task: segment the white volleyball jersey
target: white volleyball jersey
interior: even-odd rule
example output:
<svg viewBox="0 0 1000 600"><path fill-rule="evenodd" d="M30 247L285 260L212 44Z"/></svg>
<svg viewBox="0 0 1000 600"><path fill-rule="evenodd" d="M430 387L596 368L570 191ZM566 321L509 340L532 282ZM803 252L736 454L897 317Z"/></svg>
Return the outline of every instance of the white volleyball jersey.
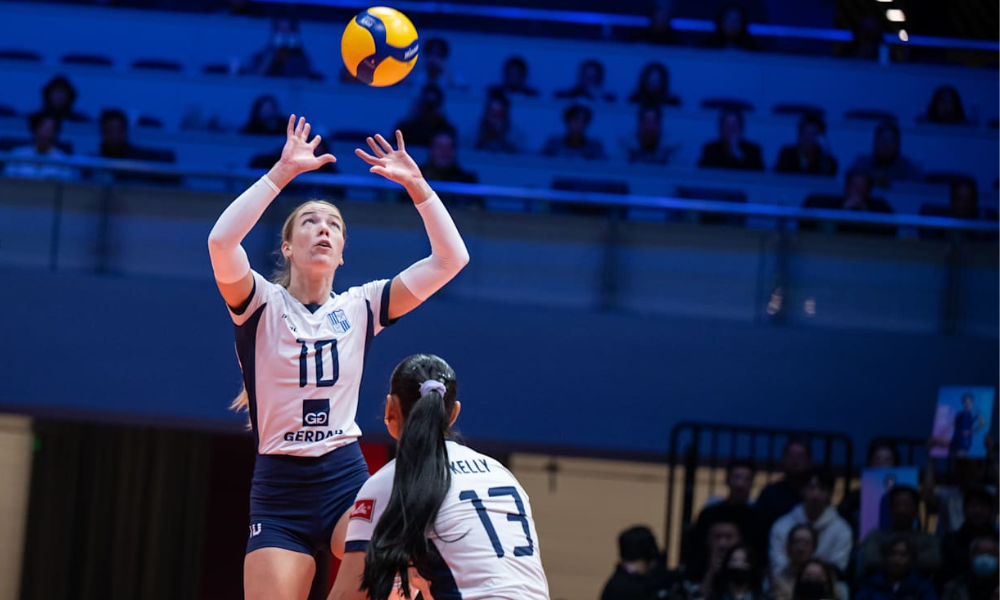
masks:
<svg viewBox="0 0 1000 600"><path fill-rule="evenodd" d="M229 309L236 327L236 349L249 399L249 414L259 453L305 456L319 456L356 440L362 433L355 420L364 363L372 338L390 323L387 315L391 280L373 281L332 296L313 313L283 288L253 271L254 288L248 306L238 314Z"/></svg>
<svg viewBox="0 0 1000 600"><path fill-rule="evenodd" d="M431 537L443 561L432 569L435 576L412 587L422 589L427 600L467 600L490 599L521 600L549 600L547 581L540 558L538 539L527 494L509 471L496 460L449 440L446 445L451 469L451 486L440 508ZM346 551L365 551L374 529L388 502L392 489L396 461L391 461L370 478L361 488L350 515L346 539Z"/></svg>

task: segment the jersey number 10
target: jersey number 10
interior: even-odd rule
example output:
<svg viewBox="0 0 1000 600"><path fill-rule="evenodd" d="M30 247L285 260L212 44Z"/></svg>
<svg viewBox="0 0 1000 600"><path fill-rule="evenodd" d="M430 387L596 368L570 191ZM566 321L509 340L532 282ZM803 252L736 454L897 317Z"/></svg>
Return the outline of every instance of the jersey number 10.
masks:
<svg viewBox="0 0 1000 600"><path fill-rule="evenodd" d="M334 385L339 378L339 359L336 338L327 340L318 340L313 343L313 349L315 353L315 379L317 387L329 387ZM305 340L297 339L301 346L299 361L299 387L305 387L308 382L308 365L309 345ZM332 367L330 376L325 379L324 358L324 349L328 345L330 349Z"/></svg>
<svg viewBox="0 0 1000 600"><path fill-rule="evenodd" d="M513 498L518 512L514 514L507 513L506 517L509 522L520 521L527 542L527 546L514 546L513 551L515 557L530 556L534 554L533 542L530 532L530 526L525 511L523 502L516 488L512 486L502 486L488 489L488 496L493 497L509 495ZM487 510L474 490L461 491L459 496L460 500L471 500L491 542L494 550L498 558L502 558L505 553L497 532L493 525Z"/></svg>

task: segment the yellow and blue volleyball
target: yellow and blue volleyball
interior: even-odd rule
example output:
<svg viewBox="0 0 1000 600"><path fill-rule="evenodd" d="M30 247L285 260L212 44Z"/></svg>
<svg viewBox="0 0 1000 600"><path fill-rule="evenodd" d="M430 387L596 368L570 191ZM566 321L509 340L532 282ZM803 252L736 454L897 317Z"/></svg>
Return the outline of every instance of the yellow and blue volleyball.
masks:
<svg viewBox="0 0 1000 600"><path fill-rule="evenodd" d="M412 22L402 13L392 8L379 6L370 8L356 15L348 24L343 33L341 44L342 57L346 68L356 79L370 86L381 87L393 85L407 76L417 61L419 50L418 34Z"/></svg>

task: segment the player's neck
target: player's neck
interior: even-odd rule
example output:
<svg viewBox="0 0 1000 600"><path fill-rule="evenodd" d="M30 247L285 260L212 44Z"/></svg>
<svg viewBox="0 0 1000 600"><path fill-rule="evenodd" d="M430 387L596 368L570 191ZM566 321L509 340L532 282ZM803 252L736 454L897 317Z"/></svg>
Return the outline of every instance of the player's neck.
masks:
<svg viewBox="0 0 1000 600"><path fill-rule="evenodd" d="M311 277L300 275L292 279L287 289L290 295L295 298L304 305L311 304L324 304L330 297L334 276L332 274L315 277Z"/></svg>

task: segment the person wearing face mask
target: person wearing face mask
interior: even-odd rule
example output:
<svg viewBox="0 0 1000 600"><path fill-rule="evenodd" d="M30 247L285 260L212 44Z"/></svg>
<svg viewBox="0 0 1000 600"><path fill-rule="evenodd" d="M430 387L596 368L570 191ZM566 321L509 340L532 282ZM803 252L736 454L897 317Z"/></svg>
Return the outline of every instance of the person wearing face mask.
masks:
<svg viewBox="0 0 1000 600"><path fill-rule="evenodd" d="M897 536L885 543L882 548L882 568L864 580L860 585L855 600L937 600L937 594L930 581L920 576L916 568L917 551L913 544L905 537Z"/></svg>
<svg viewBox="0 0 1000 600"><path fill-rule="evenodd" d="M843 596L838 589L836 576L831 566L819 559L811 559L804 564L795 581L791 600L841 600Z"/></svg>
<svg viewBox="0 0 1000 600"><path fill-rule="evenodd" d="M729 549L724 556L722 568L716 572L712 585L710 600L759 600L762 596L762 572L759 564L751 547L745 544L740 544Z"/></svg>
<svg viewBox="0 0 1000 600"><path fill-rule="evenodd" d="M996 534L978 536L971 542L969 551L966 555L969 561L969 568L963 573L945 585L941 600L991 600L996 598L998 591L998 540Z"/></svg>
<svg viewBox="0 0 1000 600"><path fill-rule="evenodd" d="M947 534L942 541L942 552L944 559L937 580L941 585L968 571L971 567L969 549L973 541L982 537L991 537L998 540L997 517L997 501L995 495L983 488L975 488L967 492L963 500L964 521L958 529Z"/></svg>

